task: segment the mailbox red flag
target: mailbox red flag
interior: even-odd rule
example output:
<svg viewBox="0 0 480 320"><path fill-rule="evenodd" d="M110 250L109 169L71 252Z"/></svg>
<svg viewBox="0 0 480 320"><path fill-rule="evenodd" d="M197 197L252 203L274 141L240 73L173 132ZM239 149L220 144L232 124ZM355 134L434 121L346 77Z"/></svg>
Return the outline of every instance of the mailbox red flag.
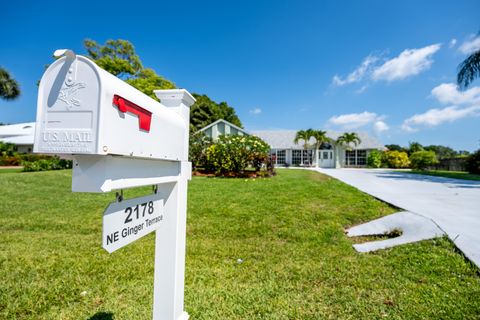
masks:
<svg viewBox="0 0 480 320"><path fill-rule="evenodd" d="M123 113L129 112L138 116L139 120L139 128L148 132L150 131L151 119L152 113L149 111L122 97L115 94L113 98L113 104L118 107L119 111Z"/></svg>

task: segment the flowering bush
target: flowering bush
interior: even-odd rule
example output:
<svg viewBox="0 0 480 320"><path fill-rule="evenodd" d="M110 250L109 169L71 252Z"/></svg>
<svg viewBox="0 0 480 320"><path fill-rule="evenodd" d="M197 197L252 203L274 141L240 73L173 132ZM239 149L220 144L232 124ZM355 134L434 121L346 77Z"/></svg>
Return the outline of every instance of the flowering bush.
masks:
<svg viewBox="0 0 480 320"><path fill-rule="evenodd" d="M270 149L269 145L259 138L254 136L223 135L219 137L217 142L208 147L206 154L206 165L208 170L220 174L235 174L233 175L243 174L245 170L250 167L257 171L267 162L269 150Z"/></svg>
<svg viewBox="0 0 480 320"><path fill-rule="evenodd" d="M410 164L410 161L406 152L400 151L388 151L384 152L382 161L387 167L392 168L408 168Z"/></svg>
<svg viewBox="0 0 480 320"><path fill-rule="evenodd" d="M189 152L189 159L192 163L192 168L195 170L200 167L205 167L206 163L206 152L208 148L212 143L211 138L207 137L203 132L199 132L190 135Z"/></svg>

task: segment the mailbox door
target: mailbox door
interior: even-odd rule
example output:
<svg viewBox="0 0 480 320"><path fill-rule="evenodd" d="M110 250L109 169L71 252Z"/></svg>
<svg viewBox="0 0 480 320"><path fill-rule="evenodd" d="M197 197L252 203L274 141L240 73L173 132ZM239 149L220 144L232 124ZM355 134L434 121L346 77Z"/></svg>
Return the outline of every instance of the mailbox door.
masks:
<svg viewBox="0 0 480 320"><path fill-rule="evenodd" d="M100 85L99 76L89 59L79 56L75 58L63 57L54 62L47 70L42 78L39 89L37 112L37 126L35 136L34 152L43 153L86 154L95 154L97 150L97 132L100 95Z"/></svg>

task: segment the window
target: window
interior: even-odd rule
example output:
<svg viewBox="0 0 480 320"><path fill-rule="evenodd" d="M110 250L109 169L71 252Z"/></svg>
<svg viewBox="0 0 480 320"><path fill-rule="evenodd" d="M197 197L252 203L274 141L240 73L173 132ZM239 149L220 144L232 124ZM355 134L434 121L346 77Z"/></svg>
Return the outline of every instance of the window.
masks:
<svg viewBox="0 0 480 320"><path fill-rule="evenodd" d="M345 157L345 161L347 166L354 166L356 164L355 159L355 150L346 150Z"/></svg>
<svg viewBox="0 0 480 320"><path fill-rule="evenodd" d="M311 165L313 161L313 150L303 150L303 164L306 165Z"/></svg>
<svg viewBox="0 0 480 320"><path fill-rule="evenodd" d="M356 150L356 165L358 166L362 166L366 165L367 161L367 157L366 150Z"/></svg>
<svg viewBox="0 0 480 320"><path fill-rule="evenodd" d="M367 162L367 154L366 150L346 150L345 153L345 164L348 166L365 166Z"/></svg>
<svg viewBox="0 0 480 320"><path fill-rule="evenodd" d="M292 150L292 164L295 165L300 165L302 162L302 150Z"/></svg>
<svg viewBox="0 0 480 320"><path fill-rule="evenodd" d="M274 162L274 164L278 164L282 165L285 164L286 160L286 150L272 150L270 154L271 154L272 159Z"/></svg>
<svg viewBox="0 0 480 320"><path fill-rule="evenodd" d="M295 165L311 165L313 162L313 150L292 150L292 164Z"/></svg>

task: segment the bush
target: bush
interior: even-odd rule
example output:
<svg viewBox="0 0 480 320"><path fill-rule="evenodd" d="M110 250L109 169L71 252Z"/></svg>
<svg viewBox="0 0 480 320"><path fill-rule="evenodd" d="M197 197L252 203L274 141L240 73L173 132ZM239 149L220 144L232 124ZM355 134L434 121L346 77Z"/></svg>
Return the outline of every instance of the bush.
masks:
<svg viewBox="0 0 480 320"><path fill-rule="evenodd" d="M249 167L257 171L268 161L269 145L259 138L254 136L221 135L217 142L209 146L206 153L206 166L209 171L224 175L232 175L239 176L243 175L245 170Z"/></svg>
<svg viewBox="0 0 480 320"><path fill-rule="evenodd" d="M408 168L410 164L409 158L407 153L402 151L388 151L384 152L382 161L387 167L392 168Z"/></svg>
<svg viewBox="0 0 480 320"><path fill-rule="evenodd" d="M367 163L368 167L373 168L380 168L382 164L382 152L381 152L377 150L373 150L368 153Z"/></svg>
<svg viewBox="0 0 480 320"><path fill-rule="evenodd" d="M72 168L72 161L70 160L61 159L55 156L56 157L51 157L47 159L41 159L33 161L23 161L22 164L24 172L45 171L52 170L58 170Z"/></svg>
<svg viewBox="0 0 480 320"><path fill-rule="evenodd" d="M438 163L438 161L436 155L434 151L415 151L417 152L412 153L410 157L411 167L414 169L424 170L428 167Z"/></svg>
<svg viewBox="0 0 480 320"><path fill-rule="evenodd" d="M480 149L478 150L467 157L466 164L466 169L469 173L476 174L480 174Z"/></svg>
<svg viewBox="0 0 480 320"><path fill-rule="evenodd" d="M189 159L192 163L192 168L195 169L199 167L205 167L207 158L206 159L206 154L208 147L212 144L212 140L208 137L202 132L198 132L190 136L189 151Z"/></svg>

